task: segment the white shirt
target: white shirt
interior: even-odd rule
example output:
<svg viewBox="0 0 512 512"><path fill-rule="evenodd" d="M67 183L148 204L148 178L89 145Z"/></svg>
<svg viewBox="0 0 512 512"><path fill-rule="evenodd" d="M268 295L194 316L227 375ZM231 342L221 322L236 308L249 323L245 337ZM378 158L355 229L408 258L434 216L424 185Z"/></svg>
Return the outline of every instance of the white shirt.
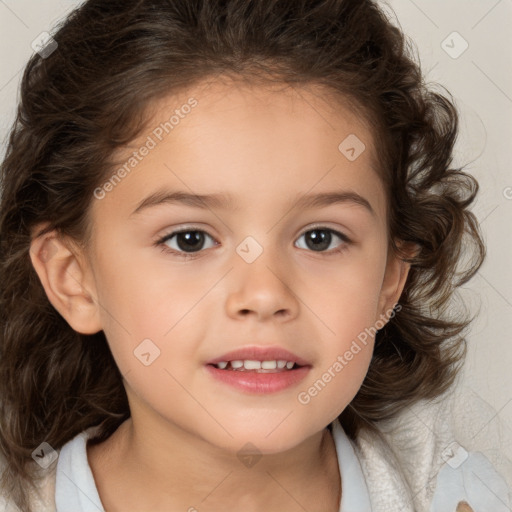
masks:
<svg viewBox="0 0 512 512"><path fill-rule="evenodd" d="M92 427L77 435L62 447L58 460L56 471L56 486L55 495L57 512L104 512L104 508L101 502L91 469L88 463L86 448L87 440L97 428ZM339 470L343 484L341 501L339 512L367 512L371 511L370 499L368 490L358 457L356 455L352 442L347 436L338 420L332 422L332 434L336 449Z"/></svg>

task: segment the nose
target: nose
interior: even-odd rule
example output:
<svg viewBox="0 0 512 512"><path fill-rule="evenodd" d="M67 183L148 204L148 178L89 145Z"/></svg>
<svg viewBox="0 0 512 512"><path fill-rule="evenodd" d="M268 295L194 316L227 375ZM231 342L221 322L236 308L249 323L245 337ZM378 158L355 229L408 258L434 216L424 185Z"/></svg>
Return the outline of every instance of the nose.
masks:
<svg viewBox="0 0 512 512"><path fill-rule="evenodd" d="M226 304L227 312L230 317L238 320L247 317L253 317L259 321L265 321L274 318L284 321L288 321L297 316L299 304L298 298L292 287L292 278L289 272L284 271L284 262L280 262L266 250L253 263L248 263L242 260L236 262L236 267L230 276L230 289Z"/></svg>

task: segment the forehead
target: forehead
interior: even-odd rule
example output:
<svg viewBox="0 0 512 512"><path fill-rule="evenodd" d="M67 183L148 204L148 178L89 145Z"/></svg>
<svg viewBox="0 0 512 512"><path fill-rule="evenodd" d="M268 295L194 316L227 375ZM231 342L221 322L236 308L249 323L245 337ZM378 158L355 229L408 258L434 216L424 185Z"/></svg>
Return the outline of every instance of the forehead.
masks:
<svg viewBox="0 0 512 512"><path fill-rule="evenodd" d="M183 91L167 95L153 102L146 112L148 118L147 131L170 119L173 113L185 109L189 111L184 115L174 116L173 136L177 139L182 135L186 136L187 128L201 129L201 123L213 136L222 134L222 128L249 129L279 129L279 121L305 123L311 128L305 131L313 144L315 142L314 135L332 132L341 135L355 131L366 147L366 154L376 172L378 168L374 132L376 123L371 120L368 112L356 101L320 84L310 83L297 85L269 82L257 83L228 76L222 76L209 80L205 80ZM192 109L187 107L192 99L199 106ZM212 131L212 126L204 126L215 121L220 121Z"/></svg>
<svg viewBox="0 0 512 512"><path fill-rule="evenodd" d="M275 194L276 201L285 191L294 197L314 188L313 192L321 192L337 185L352 189L373 188L373 195L379 194L378 172L376 168L376 148L365 118L348 101L344 102L327 89L318 85L290 86L281 83L260 85L228 79L200 82L180 92L167 95L154 102L147 111L148 120L142 135L127 148L120 150L116 156L116 162L126 162L151 139L152 149L130 169L129 176L108 196L111 201L122 192L127 202L133 204L135 200L154 191L157 183L199 194L221 192L236 196L246 205L251 196Z"/></svg>

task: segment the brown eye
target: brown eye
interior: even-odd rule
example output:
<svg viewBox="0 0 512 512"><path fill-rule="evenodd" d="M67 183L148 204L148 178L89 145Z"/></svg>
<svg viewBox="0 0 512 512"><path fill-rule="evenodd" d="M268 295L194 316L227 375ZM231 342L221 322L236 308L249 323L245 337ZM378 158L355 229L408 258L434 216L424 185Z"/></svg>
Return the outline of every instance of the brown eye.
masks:
<svg viewBox="0 0 512 512"><path fill-rule="evenodd" d="M159 245L164 245L174 252L181 253L195 253L200 251L205 248L204 245L207 238L213 240L213 238L205 232L201 230L189 229L185 230L177 231L167 235L158 242ZM216 244L213 242L212 246Z"/></svg>
<svg viewBox="0 0 512 512"><path fill-rule="evenodd" d="M344 245L350 243L350 240L343 234L329 228L324 228L320 227L309 230L305 232L300 236L305 238L306 244L306 248L316 252L325 252L336 238L341 239L343 243L331 249L337 250L340 245Z"/></svg>

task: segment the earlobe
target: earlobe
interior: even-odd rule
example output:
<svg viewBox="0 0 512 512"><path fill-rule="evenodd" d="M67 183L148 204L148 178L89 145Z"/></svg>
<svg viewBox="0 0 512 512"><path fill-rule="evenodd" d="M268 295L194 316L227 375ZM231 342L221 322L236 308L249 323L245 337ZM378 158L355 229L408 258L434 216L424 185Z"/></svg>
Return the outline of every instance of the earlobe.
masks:
<svg viewBox="0 0 512 512"><path fill-rule="evenodd" d="M83 334L93 334L102 330L97 302L93 297L94 287L91 278L86 277L91 274L86 272L85 261L76 247L67 240L53 231L32 239L30 250L30 259L50 302L74 330Z"/></svg>
<svg viewBox="0 0 512 512"><path fill-rule="evenodd" d="M388 317L395 306L398 302L405 286L410 269L411 264L405 261L394 254L390 248L388 253L388 257L384 279L383 281L379 303L379 311L381 315ZM417 246L409 248L408 253L410 257L414 256L418 250Z"/></svg>

